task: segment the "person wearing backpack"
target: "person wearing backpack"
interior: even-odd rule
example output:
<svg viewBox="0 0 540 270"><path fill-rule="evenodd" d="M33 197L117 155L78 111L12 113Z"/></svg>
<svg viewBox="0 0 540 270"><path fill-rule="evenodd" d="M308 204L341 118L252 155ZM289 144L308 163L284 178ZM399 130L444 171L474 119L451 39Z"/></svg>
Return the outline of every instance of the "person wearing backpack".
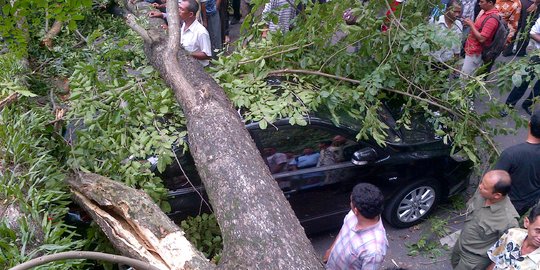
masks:
<svg viewBox="0 0 540 270"><path fill-rule="evenodd" d="M464 24L468 25L470 29L470 32L465 43L464 50L465 48L465 57L462 69L461 77L465 79L474 74L474 73L484 62L485 57L482 57L485 48L489 48L494 41L494 38L500 24L500 16L498 15L499 11L495 8L496 0L479 0L479 5L482 11L474 22L468 18L463 19ZM506 37L504 37L503 44L506 42Z"/></svg>

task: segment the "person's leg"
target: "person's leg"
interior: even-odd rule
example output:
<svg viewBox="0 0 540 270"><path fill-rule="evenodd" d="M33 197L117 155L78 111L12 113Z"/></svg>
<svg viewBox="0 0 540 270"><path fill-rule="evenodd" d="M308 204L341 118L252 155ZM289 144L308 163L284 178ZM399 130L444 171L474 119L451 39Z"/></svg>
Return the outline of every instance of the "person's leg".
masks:
<svg viewBox="0 0 540 270"><path fill-rule="evenodd" d="M219 9L220 16L221 22L221 33L222 43L230 42L228 41L229 31L229 16L228 11L229 1L227 0L222 0Z"/></svg>
<svg viewBox="0 0 540 270"><path fill-rule="evenodd" d="M529 85L530 81L525 79L526 78L522 78L523 80L520 86L516 87L513 87L512 91L510 93L505 102L505 104L511 107L514 107L518 101L522 98L526 91Z"/></svg>
<svg viewBox="0 0 540 270"><path fill-rule="evenodd" d="M231 23L231 24L235 24L239 22L241 18L241 14L240 9L241 3L240 1L242 0L232 0L233 15L233 19Z"/></svg>
<svg viewBox="0 0 540 270"><path fill-rule="evenodd" d="M208 30L210 38L212 49L212 55L215 56L216 54L215 50L221 50L222 48L221 35L221 24L220 19L219 12L215 12L214 14L207 15L208 17Z"/></svg>
<svg viewBox="0 0 540 270"><path fill-rule="evenodd" d="M470 76L474 75L474 73L482 64L482 62L481 55L466 55L463 63L462 70L461 68L462 73L461 75L462 79L467 79L469 75Z"/></svg>
<svg viewBox="0 0 540 270"><path fill-rule="evenodd" d="M534 1L528 0L521 0L522 7L520 19L520 27L518 41L517 39L516 54L518 56L522 56L526 55L526 49L530 41L530 37L529 33L531 24L532 22L533 25L536 20L535 18L538 16L538 12L528 13L526 10L531 6ZM527 21L529 21L529 25L527 25Z"/></svg>
<svg viewBox="0 0 540 270"><path fill-rule="evenodd" d="M459 263L460 259L461 255L460 257L461 252L459 246L460 246L459 242L460 240L458 239L452 250L450 260L452 267L452 268L456 268Z"/></svg>
<svg viewBox="0 0 540 270"><path fill-rule="evenodd" d="M540 97L540 80L538 80L535 84L527 99L524 100L522 104L523 109L530 115L532 110L531 107L533 105L534 101L534 99ZM531 81L535 79L532 76Z"/></svg>

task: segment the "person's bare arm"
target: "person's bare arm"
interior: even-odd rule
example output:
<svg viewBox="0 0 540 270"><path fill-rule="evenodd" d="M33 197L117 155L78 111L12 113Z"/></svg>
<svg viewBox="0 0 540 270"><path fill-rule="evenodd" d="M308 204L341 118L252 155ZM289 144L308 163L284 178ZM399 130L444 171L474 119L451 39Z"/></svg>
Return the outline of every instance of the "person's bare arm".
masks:
<svg viewBox="0 0 540 270"><path fill-rule="evenodd" d="M487 270L493 270L495 265L494 265L493 261L486 269Z"/></svg>
<svg viewBox="0 0 540 270"><path fill-rule="evenodd" d="M154 17L163 18L163 13L159 11L151 11L148 13L149 17Z"/></svg>
<svg viewBox="0 0 540 270"><path fill-rule="evenodd" d="M325 264L328 260L330 256L332 250L336 242L337 238L336 236L336 238L332 244L329 249L327 249L323 257L323 261Z"/></svg>
<svg viewBox="0 0 540 270"><path fill-rule="evenodd" d="M191 55L194 58L198 60L205 60L210 59L210 56L206 55L204 52L200 51L194 51L196 52L192 52Z"/></svg>
<svg viewBox="0 0 540 270"><path fill-rule="evenodd" d="M203 25L206 29L208 25L208 20L206 12L206 4L207 3L203 2L201 4L201 14L203 22Z"/></svg>
<svg viewBox="0 0 540 270"><path fill-rule="evenodd" d="M532 34L531 32L530 37L530 38L536 41L536 42L540 42L540 34Z"/></svg>

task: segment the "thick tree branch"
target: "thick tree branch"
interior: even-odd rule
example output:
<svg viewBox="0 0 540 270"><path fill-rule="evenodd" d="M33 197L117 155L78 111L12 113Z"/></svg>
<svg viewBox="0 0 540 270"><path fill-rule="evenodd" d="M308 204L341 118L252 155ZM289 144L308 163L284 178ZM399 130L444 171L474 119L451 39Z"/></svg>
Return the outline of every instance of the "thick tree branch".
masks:
<svg viewBox="0 0 540 270"><path fill-rule="evenodd" d="M168 15L167 19L168 25L168 38L167 47L172 55L176 55L180 47L181 29L179 16L178 1L167 1L166 6L167 4L167 11Z"/></svg>
<svg viewBox="0 0 540 270"><path fill-rule="evenodd" d="M18 93L13 93L1 101L0 102L0 110L4 109L2 108L14 102L18 99L19 95Z"/></svg>
<svg viewBox="0 0 540 270"><path fill-rule="evenodd" d="M64 252L38 257L9 269L10 270L25 270L33 268L47 263L56 261L74 259L72 260L82 259L86 259L106 261L114 263L118 263L125 264L132 266L138 269L156 270L160 270L160 268L155 267L145 262L122 256L103 253L99 252L81 251L72 251L68 252Z"/></svg>
<svg viewBox="0 0 540 270"><path fill-rule="evenodd" d="M203 255L194 248L184 236L184 232L165 215L146 193L128 187L99 175L88 173L78 173L68 179L75 201L91 215L93 220L97 222L112 243L120 252L126 256L147 262L161 269L213 269L214 267Z"/></svg>
<svg viewBox="0 0 540 270"><path fill-rule="evenodd" d="M56 20L53 24L52 26L47 32L44 37L42 41L42 44L45 46L50 50L51 50L53 46L53 42L52 41L60 32L62 28L63 23L60 21Z"/></svg>
<svg viewBox="0 0 540 270"><path fill-rule="evenodd" d="M125 17L126 20L126 24L133 30L140 35L144 42L147 43L152 43L152 40L147 30L143 28L140 24L137 23L136 18L133 14L127 14Z"/></svg>

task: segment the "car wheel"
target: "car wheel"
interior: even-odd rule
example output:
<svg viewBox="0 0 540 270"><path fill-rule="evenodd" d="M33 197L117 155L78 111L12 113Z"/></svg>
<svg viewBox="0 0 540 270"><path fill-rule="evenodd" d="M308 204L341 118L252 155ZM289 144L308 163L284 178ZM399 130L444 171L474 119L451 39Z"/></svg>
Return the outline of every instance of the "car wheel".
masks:
<svg viewBox="0 0 540 270"><path fill-rule="evenodd" d="M384 211L384 217L391 225L397 228L406 228L422 222L432 211L434 209L440 198L440 190L436 182L427 180L409 185L395 194L392 199L389 200Z"/></svg>

